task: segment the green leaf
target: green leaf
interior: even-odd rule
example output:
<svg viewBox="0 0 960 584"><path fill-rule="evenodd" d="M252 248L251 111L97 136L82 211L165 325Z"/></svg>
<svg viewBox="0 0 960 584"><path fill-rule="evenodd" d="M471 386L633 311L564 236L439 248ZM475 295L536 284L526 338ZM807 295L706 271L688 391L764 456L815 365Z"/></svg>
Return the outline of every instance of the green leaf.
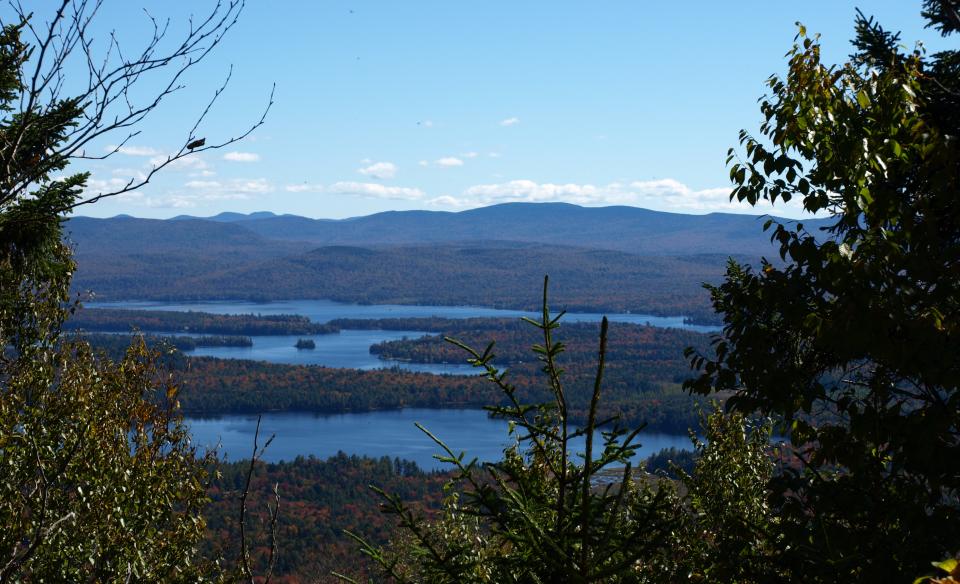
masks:
<svg viewBox="0 0 960 584"><path fill-rule="evenodd" d="M954 558L950 558L939 562L933 562L932 565L942 570L947 573L952 575L958 568L958 560Z"/></svg>

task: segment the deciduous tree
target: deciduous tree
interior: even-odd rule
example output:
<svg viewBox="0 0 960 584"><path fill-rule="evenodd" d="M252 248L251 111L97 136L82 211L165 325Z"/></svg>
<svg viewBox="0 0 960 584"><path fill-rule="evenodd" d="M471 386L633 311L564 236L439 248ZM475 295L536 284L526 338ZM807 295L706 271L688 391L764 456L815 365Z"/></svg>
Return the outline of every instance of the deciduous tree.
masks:
<svg viewBox="0 0 960 584"><path fill-rule="evenodd" d="M59 330L69 311L69 286L74 267L69 248L62 243L61 223L73 208L143 186L161 168L190 153L220 146L238 138L203 142L196 134L222 87L186 130L182 147L157 163L144 177L136 177L113 190L87 192L88 173L63 175L72 161L108 157L138 133L140 124L168 96L181 88L181 76L214 49L242 11L242 0L217 3L205 18L192 22L180 39L168 38L166 25L154 21L153 33L139 51L121 50L112 35L100 54L91 33L101 2L61 0L45 21L12 2L0 30L0 527L0 581L194 582L205 578L211 566L199 561L196 548L204 528L200 511L205 500L208 459L196 455L177 408L177 388L156 371L153 355L141 343L133 346L118 364L96 356L85 343L65 341ZM111 136L119 144L103 155L90 155L90 148ZM141 90L160 77L156 92Z"/></svg>
<svg viewBox="0 0 960 584"><path fill-rule="evenodd" d="M860 13L850 61L836 67L822 63L819 40L800 27L785 76L768 79L769 94L760 101L764 120L758 137L741 132L741 149L730 149L731 199L753 204L801 199L805 209L834 219L825 233L809 233L801 223L767 222L783 263L763 262L757 270L731 261L724 284L712 289L714 307L724 315L725 327L711 355L690 354L701 375L687 386L697 393L732 392L728 405L746 412L759 411L781 417L801 467L773 479L774 504L784 539L777 561L806 581L907 581L924 571L930 560L960 551L960 390L960 204L960 52L952 49L928 55L921 46L905 50L899 37ZM954 0L926 0L923 11L930 24L949 40L960 28L960 4Z"/></svg>

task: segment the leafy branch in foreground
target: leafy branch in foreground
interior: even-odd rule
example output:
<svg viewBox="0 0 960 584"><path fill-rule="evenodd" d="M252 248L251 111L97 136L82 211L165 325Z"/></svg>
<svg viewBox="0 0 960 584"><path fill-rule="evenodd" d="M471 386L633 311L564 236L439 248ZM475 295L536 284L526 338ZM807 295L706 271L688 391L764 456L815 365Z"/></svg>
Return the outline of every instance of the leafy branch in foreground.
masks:
<svg viewBox="0 0 960 584"><path fill-rule="evenodd" d="M263 123L262 117L238 136L209 144L196 134L222 92L222 85L195 119L178 149L154 162L146 173L101 190L88 188L89 173L63 174L73 161L106 158L121 151L160 102L181 89L183 76L218 45L242 12L243 0L217 1L204 18L186 23L187 30L176 40L167 36L168 24L155 21L140 50L122 49L112 34L102 48L91 38L101 0L59 0L45 24L15 1L0 10L0 527L0 582L194 582L224 579L219 563L202 558L197 548L206 527L202 516L212 456L199 456L178 409L178 387L157 368L159 356L137 340L116 364L94 353L87 342L64 342L60 333L69 312L70 284L76 265L63 239L62 223L71 209L144 186L159 170L190 154L232 143ZM118 141L101 156L89 152L110 138Z"/></svg>
<svg viewBox="0 0 960 584"><path fill-rule="evenodd" d="M673 467L686 490L684 510L690 515L690 530L684 535L687 545L685 553L689 561L688 581L696 582L734 582L741 584L773 582L782 579L784 570L773 560L778 542L774 527L776 520L769 506L769 481L775 470L771 441L772 423L749 419L739 412L726 413L719 408L701 419L702 438L691 432L691 438L694 448L694 468L688 473Z"/></svg>
<svg viewBox="0 0 960 584"><path fill-rule="evenodd" d="M602 320L598 357L587 422L575 429L567 420L567 395L558 359L565 347L553 337L563 315L550 315L545 277L541 319L524 319L541 331L543 341L534 347L553 400L539 405L524 404L505 371L494 366L494 343L480 351L450 339L470 354L469 363L486 371L487 378L505 394L508 406L487 408L494 417L506 420L514 440L498 463L481 463L456 452L426 429L420 427L444 452L436 458L453 466L453 477L445 487L446 497L442 515L434 521L424 519L397 497L382 492L384 512L396 515L405 535L387 548L372 545L356 534L349 533L379 565L384 575L398 582L534 582L569 583L647 581L676 569L677 561L672 554L680 548L678 536L683 519L675 493L668 483L634 480L631 462L640 428L628 430L616 425L616 418L598 420L597 411L601 397L608 325Z"/></svg>
<svg viewBox="0 0 960 584"><path fill-rule="evenodd" d="M711 355L687 353L700 375L686 384L694 393L731 395L726 404L743 412L760 412L782 420L797 464L773 477L771 499L781 540L775 562L806 582L870 581L906 582L927 569L930 563L960 552L960 344L960 124L960 51L953 49L927 55L921 45L904 50L898 35L859 13L851 60L838 66L822 63L820 41L801 27L789 56L787 75L771 77L760 108L764 118L758 138L741 131L741 150L730 149L731 197L750 204L801 199L805 210L830 216L830 227L819 234L771 219L765 227L779 246L781 264L764 261L758 270L730 262L724 283L711 289L715 308L725 319ZM926 0L923 16L948 39L960 29L960 1Z"/></svg>
<svg viewBox="0 0 960 584"><path fill-rule="evenodd" d="M216 567L199 556L197 548L205 530L201 512L207 501L208 467L214 458L198 456L176 405L178 388L156 372L157 353L148 352L142 341L134 343L118 364L97 358L86 343L65 343L58 349L37 349L5 371L3 390L0 400L0 526L0 581L199 582L212 575Z"/></svg>

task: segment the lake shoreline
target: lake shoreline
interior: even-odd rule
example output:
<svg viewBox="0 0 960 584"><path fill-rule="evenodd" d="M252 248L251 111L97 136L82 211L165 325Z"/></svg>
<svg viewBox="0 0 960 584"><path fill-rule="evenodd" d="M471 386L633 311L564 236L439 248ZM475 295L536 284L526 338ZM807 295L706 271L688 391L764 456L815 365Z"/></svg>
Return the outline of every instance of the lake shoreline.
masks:
<svg viewBox="0 0 960 584"><path fill-rule="evenodd" d="M282 314L307 316L312 321L323 324L338 319L350 319L371 320L395 318L417 318L430 317L459 319L470 318L536 318L540 316L540 312L529 310L479 307L409 304L364 304L340 302L327 299L291 299L263 302L216 300L168 301L141 300L88 302L84 305L93 308L118 308L136 310L152 310L209 312L215 314ZM720 331L722 327L716 324L699 324L686 315L659 315L642 313L587 310L580 311L569 307L557 307L553 313L558 314L564 308L568 309L563 322L599 322L604 316L610 321L666 328L674 328L704 333L714 333Z"/></svg>
<svg viewBox="0 0 960 584"><path fill-rule="evenodd" d="M101 307L118 307L125 304L154 303L159 304L215 304L220 303L243 304L253 307L290 302L329 302L349 306L364 307L385 306L428 307L432 306L451 309L478 310L491 310L509 312L522 312L526 315L539 315L541 308L537 305L516 305L486 306L455 304L446 305L433 303L429 304L406 304L395 302L364 302L340 300L329 298L280 298L268 300L253 300L246 298L199 298L144 297L140 298L111 299L86 301L82 303L92 308ZM641 315L659 319L668 319L681 318L688 324L694 326L719 327L721 322L685 315L659 314L654 310L645 309L627 310L595 305L556 306L555 312L566 310L572 313Z"/></svg>

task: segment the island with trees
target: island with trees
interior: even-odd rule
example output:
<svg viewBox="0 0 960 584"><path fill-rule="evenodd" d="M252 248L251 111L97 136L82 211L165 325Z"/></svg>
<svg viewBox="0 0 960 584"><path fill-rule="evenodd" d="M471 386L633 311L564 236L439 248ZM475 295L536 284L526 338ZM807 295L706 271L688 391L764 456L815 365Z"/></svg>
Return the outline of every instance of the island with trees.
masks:
<svg viewBox="0 0 960 584"><path fill-rule="evenodd" d="M301 338L296 341L294 347L299 350L311 350L316 349L316 344L314 340L310 339Z"/></svg>

